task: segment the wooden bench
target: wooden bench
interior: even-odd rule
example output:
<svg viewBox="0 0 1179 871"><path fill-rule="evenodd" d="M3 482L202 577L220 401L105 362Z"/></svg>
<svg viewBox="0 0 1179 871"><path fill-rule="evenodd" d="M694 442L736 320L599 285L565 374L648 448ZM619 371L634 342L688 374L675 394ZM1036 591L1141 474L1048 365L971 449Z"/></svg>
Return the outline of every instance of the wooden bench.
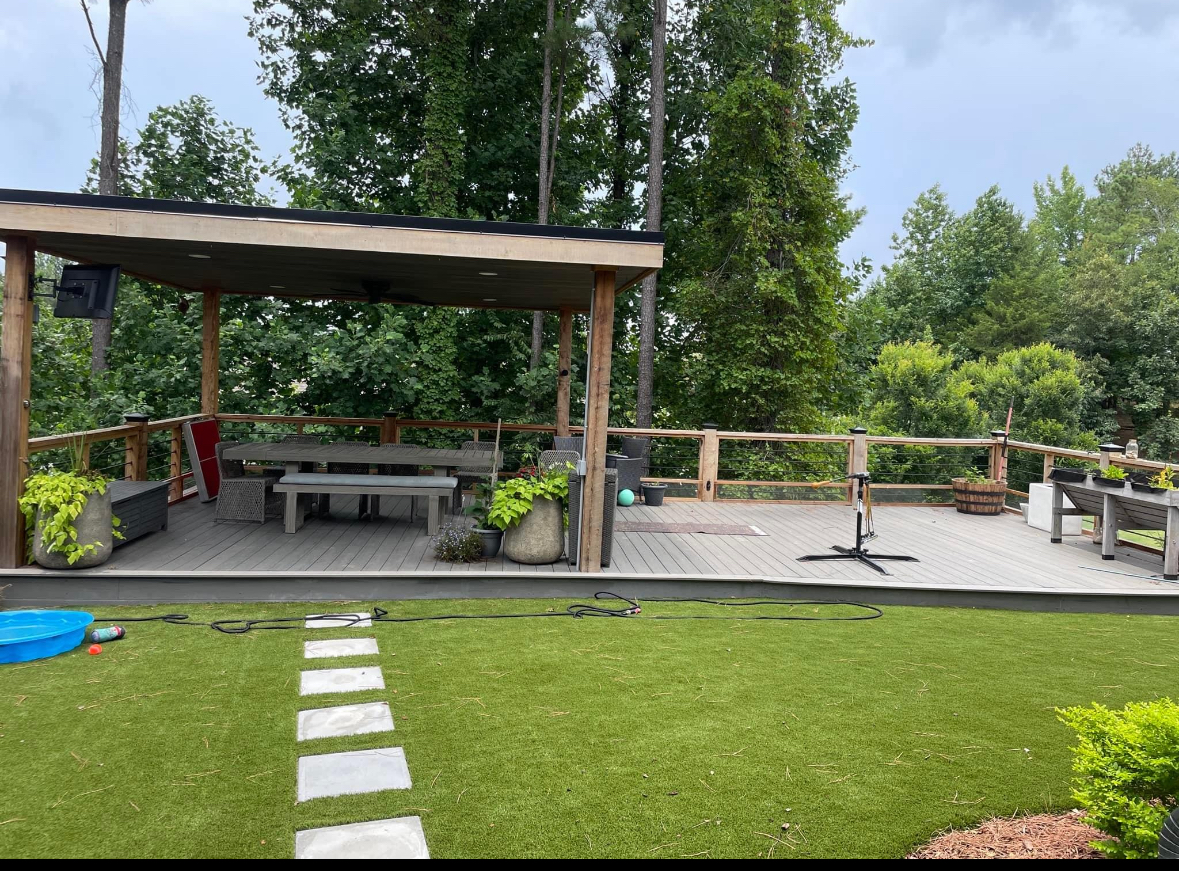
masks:
<svg viewBox="0 0 1179 871"><path fill-rule="evenodd" d="M426 497L428 508L427 531L429 535L437 534L445 504L449 501L458 483L455 477L306 473L287 473L274 486L274 491L285 493L285 533L295 533L303 522L303 512L300 508L299 495L320 493L365 496L395 496Z"/></svg>

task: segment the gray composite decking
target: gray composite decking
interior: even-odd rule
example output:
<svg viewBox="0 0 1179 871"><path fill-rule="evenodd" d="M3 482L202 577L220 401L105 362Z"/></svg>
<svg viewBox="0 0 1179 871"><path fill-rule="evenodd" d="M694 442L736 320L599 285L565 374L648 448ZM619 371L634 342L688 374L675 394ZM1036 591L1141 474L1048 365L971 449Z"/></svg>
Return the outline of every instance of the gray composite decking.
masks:
<svg viewBox="0 0 1179 871"><path fill-rule="evenodd" d="M1102 562L1099 548L1085 535L1053 546L1047 533L1028 528L1018 516L981 517L957 514L952 508L876 507L875 516L879 538L869 546L873 551L914 554L921 562L889 564L892 578L883 578L864 566L849 562L798 563L796 556L826 551L831 544L850 544L855 516L846 506L732 502L670 501L658 509L639 505L618 509L617 521L752 525L767 534L758 536L639 532L616 532L612 564L604 574L652 578L709 576L735 578L809 579L838 582L1058 590L1179 590L1179 586L1109 572L1149 575L1161 572L1161 557L1119 546L1117 562ZM467 566L436 561L422 516L410 522L408 498L382 499L379 520L358 522L356 498L334 499L329 518L310 517L296 535L285 535L281 519L259 524L214 522L214 505L190 499L170 508L169 528L121 546L104 566L69 576L173 576L225 574L246 578L257 572L284 575L399 574L430 575L454 573L563 575L577 572L564 561L542 566L522 566L499 557Z"/></svg>

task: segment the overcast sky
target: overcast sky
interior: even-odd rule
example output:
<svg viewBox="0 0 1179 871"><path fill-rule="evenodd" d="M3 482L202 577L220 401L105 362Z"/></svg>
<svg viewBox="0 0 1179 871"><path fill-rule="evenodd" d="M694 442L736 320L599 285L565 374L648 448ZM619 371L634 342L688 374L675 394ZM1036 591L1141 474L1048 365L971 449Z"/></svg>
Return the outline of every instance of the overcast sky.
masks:
<svg viewBox="0 0 1179 871"><path fill-rule="evenodd" d="M1067 163L1085 181L1140 140L1163 152L1179 148L1179 120L1172 97L1179 81L1179 0L851 0L842 16L847 29L876 43L850 53L846 71L858 87L862 114L852 139L855 171L846 183L855 203L868 209L863 223L843 250L847 259L868 255L877 266L889 260L889 240L905 208L919 192L940 181L955 208L964 209L989 185L996 184L1022 209L1031 209L1031 183ZM98 147L97 102L91 88L95 63L79 0L0 0L0 187L77 190ZM245 32L250 0L132 0L128 15L125 82L134 104L123 120L126 129L138 128L152 108L200 93L211 99L223 117L253 129L267 157L285 154L291 141L256 82L256 48ZM101 41L105 42L106 0L92 0Z"/></svg>

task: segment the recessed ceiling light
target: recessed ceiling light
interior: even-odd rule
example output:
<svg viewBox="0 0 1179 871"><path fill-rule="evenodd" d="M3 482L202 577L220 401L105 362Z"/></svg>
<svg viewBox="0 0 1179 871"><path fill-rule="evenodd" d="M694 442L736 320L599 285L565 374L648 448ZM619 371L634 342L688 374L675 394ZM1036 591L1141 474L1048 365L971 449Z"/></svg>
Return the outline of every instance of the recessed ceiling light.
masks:
<svg viewBox="0 0 1179 871"><path fill-rule="evenodd" d="M205 260L210 259L211 256L207 254L195 253L191 253L187 255L191 258Z"/></svg>
<svg viewBox="0 0 1179 871"><path fill-rule="evenodd" d="M485 302L495 302L498 300L495 298L483 298L484 303Z"/></svg>
<svg viewBox="0 0 1179 871"><path fill-rule="evenodd" d="M279 285L276 284L268 286L272 289L285 289L285 285Z"/></svg>
<svg viewBox="0 0 1179 871"><path fill-rule="evenodd" d="M478 273L481 276L490 277L494 277L499 274L496 272L486 271L482 271Z"/></svg>

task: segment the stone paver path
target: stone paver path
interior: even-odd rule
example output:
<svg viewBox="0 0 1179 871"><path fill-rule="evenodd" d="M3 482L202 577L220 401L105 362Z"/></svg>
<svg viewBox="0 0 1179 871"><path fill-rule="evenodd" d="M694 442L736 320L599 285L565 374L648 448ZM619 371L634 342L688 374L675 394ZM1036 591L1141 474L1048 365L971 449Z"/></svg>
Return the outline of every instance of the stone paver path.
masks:
<svg viewBox="0 0 1179 871"><path fill-rule="evenodd" d="M339 639L319 641L304 641L304 658L310 659L317 658L325 658L344 657L362 655L374 655L378 653L376 638L360 638L358 639Z"/></svg>
<svg viewBox="0 0 1179 871"><path fill-rule="evenodd" d="M419 816L411 816L301 831L296 834L296 859L428 859L429 855Z"/></svg>
<svg viewBox="0 0 1179 871"><path fill-rule="evenodd" d="M297 726L297 740L302 741L321 738L357 735L394 730L394 722L387 702L376 702L299 711Z"/></svg>
<svg viewBox="0 0 1179 871"><path fill-rule="evenodd" d="M319 798L411 788L412 783L403 748L391 747L304 756L298 759L297 800L301 802ZM371 859L430 858L419 816L409 816L296 831L296 859ZM296 732L298 742L333 737L343 737L395 730L388 702L380 701L299 711ZM303 670L300 676L300 696L386 689L380 666L367 667ZM304 659L310 659L379 654L375 638L304 641ZM305 628L347 628L371 625L371 621L358 613L356 623L339 619L305 620Z"/></svg>
<svg viewBox="0 0 1179 871"><path fill-rule="evenodd" d="M381 671L378 667L347 668L311 670L301 672L300 691L301 696L330 693L340 693L384 689L385 685Z"/></svg>

